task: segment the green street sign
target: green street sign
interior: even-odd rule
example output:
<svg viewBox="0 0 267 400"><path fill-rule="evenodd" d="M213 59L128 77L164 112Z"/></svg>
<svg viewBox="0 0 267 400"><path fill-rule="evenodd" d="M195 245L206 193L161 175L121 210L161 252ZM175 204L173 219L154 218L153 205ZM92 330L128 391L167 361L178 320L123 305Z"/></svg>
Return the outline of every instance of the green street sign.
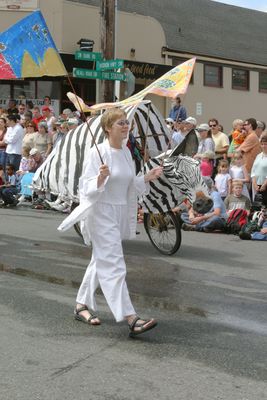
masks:
<svg viewBox="0 0 267 400"><path fill-rule="evenodd" d="M79 51L78 51L76 51L75 54L75 60L93 61L97 61L102 60L102 53L98 52Z"/></svg>
<svg viewBox="0 0 267 400"><path fill-rule="evenodd" d="M97 61L96 66L96 70L100 71L107 70L117 69L124 68L124 60L120 59L115 59L113 60L107 60Z"/></svg>
<svg viewBox="0 0 267 400"><path fill-rule="evenodd" d="M125 73L114 72L108 71L110 72L102 72L101 71L102 77L101 79L106 80L113 80L124 81L126 80L126 76Z"/></svg>
<svg viewBox="0 0 267 400"><path fill-rule="evenodd" d="M78 78L89 79L113 80L125 81L127 76L123 73L113 72L104 72L86 69L80 68L73 68L73 76Z"/></svg>
<svg viewBox="0 0 267 400"><path fill-rule="evenodd" d="M78 78L91 79L102 79L101 76L101 72L93 70L86 69L80 68L73 68L73 76Z"/></svg>

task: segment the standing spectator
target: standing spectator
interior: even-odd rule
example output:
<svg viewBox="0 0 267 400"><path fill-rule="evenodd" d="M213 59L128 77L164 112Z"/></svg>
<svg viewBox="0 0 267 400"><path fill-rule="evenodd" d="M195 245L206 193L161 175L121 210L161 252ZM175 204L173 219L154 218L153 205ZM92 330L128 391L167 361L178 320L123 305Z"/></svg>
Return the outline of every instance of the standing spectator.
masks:
<svg viewBox="0 0 267 400"><path fill-rule="evenodd" d="M43 107L49 107L50 111L53 116L55 115L55 112L53 106L51 104L51 100L50 96L45 96L43 100ZM42 109L43 111L43 108Z"/></svg>
<svg viewBox="0 0 267 400"><path fill-rule="evenodd" d="M245 120L244 124L244 128L246 132L246 137L244 141L236 150L242 152L244 160L244 164L249 174L251 171L251 169L254 161L257 155L261 152L261 148L257 134L256 135L255 130L257 127L257 123L255 119L254 118L250 118Z"/></svg>
<svg viewBox="0 0 267 400"><path fill-rule="evenodd" d="M5 173L6 159L6 146L7 146L4 139L7 131L6 119L2 117L0 119L0 163L2 166Z"/></svg>
<svg viewBox="0 0 267 400"><path fill-rule="evenodd" d="M25 119L26 105L22 103L18 105L18 114L20 117L20 122L22 126L25 122Z"/></svg>
<svg viewBox="0 0 267 400"><path fill-rule="evenodd" d="M196 158L201 158L201 154L202 156L206 151L215 152L215 144L212 138L211 132L209 126L210 125L203 123L205 124L200 124L197 130L199 134L199 143L197 151L197 154L193 157Z"/></svg>
<svg viewBox="0 0 267 400"><path fill-rule="evenodd" d="M68 122L62 122L57 128L56 132L53 136L52 138L53 146L54 148L57 144L58 145L65 135L69 132L70 128Z"/></svg>
<svg viewBox="0 0 267 400"><path fill-rule="evenodd" d="M197 153L198 145L198 138L195 130L197 122L195 118L191 117L188 117L183 123L184 127L183 131L184 139L176 148L175 151L174 149L175 153L176 154L180 153L192 157Z"/></svg>
<svg viewBox="0 0 267 400"><path fill-rule="evenodd" d="M7 122L8 128L4 140L7 145L6 149L6 153L7 157L6 160L6 164L10 164L14 166L15 171L19 169L20 162L21 158L22 148L22 144L24 133L22 126L18 123L16 115L10 114L7 118Z"/></svg>
<svg viewBox="0 0 267 400"><path fill-rule="evenodd" d="M217 175L215 177L215 186L220 195L223 201L225 199L227 195L231 193L231 177L229 173L229 164L227 160L220 160L219 162Z"/></svg>
<svg viewBox="0 0 267 400"><path fill-rule="evenodd" d="M249 198L246 196L242 194L243 188L243 182L238 180L234 180L232 184L232 194L228 194L224 201L225 206L226 208L227 214L229 214L234 210L238 209L242 209L246 211L248 216L249 215L251 206L251 202Z"/></svg>
<svg viewBox="0 0 267 400"><path fill-rule="evenodd" d="M180 118L182 119L180 120L185 120L187 117L187 112L184 106L181 105L181 98L178 96L177 95L174 101L175 101L175 103L171 109L169 114L169 118L171 118L175 121L176 121Z"/></svg>
<svg viewBox="0 0 267 400"><path fill-rule="evenodd" d="M34 106L34 105L32 101L30 100L26 100L26 112L30 111L32 114Z"/></svg>
<svg viewBox="0 0 267 400"><path fill-rule="evenodd" d="M56 121L56 119L52 114L49 107L46 106L42 108L43 118L44 116L44 121L46 122L48 129L49 134L52 134L53 130L53 126L55 125Z"/></svg>
<svg viewBox="0 0 267 400"><path fill-rule="evenodd" d="M209 150L208 150L201 154L200 155L201 160L200 164L200 168L201 174L203 177L210 177L213 175L214 161L215 153Z"/></svg>
<svg viewBox="0 0 267 400"><path fill-rule="evenodd" d="M45 121L41 121L38 126L38 131L34 133L33 143L35 148L41 153L43 158L45 158L48 156L52 149L52 137L48 132L48 127Z"/></svg>
<svg viewBox="0 0 267 400"><path fill-rule="evenodd" d="M31 121L32 121L32 112L30 111L26 111L24 115L24 128L28 122Z"/></svg>
<svg viewBox="0 0 267 400"><path fill-rule="evenodd" d="M232 127L233 125L233 130L231 134L231 138L232 138L228 151L228 157L232 158L234 151L235 153L236 148L240 146L244 141L246 136L246 132L244 130L243 125L243 121L240 119L235 119L233 122Z"/></svg>
<svg viewBox="0 0 267 400"><path fill-rule="evenodd" d="M250 197L249 193L247 184L248 185L250 181L250 178L245 166L244 165L243 156L241 152L234 152L233 155L230 167L229 172L231 176L232 180L238 180L242 182L243 182L243 189L242 194L250 198Z"/></svg>
<svg viewBox="0 0 267 400"><path fill-rule="evenodd" d="M13 99L10 99L8 105L7 114L9 115L14 114L18 114L17 101Z"/></svg>
<svg viewBox="0 0 267 400"><path fill-rule="evenodd" d="M172 146L173 148L177 146L184 140L185 136L184 132L185 128L184 122L179 119L178 120L174 122L174 130L172 136Z"/></svg>
<svg viewBox="0 0 267 400"><path fill-rule="evenodd" d="M33 111L32 110L33 117L32 121L38 126L39 123L44 120L44 116L40 114L40 108L38 106L34 106Z"/></svg>
<svg viewBox="0 0 267 400"><path fill-rule="evenodd" d="M34 133L37 132L37 128L36 124L32 121L25 123L25 133L23 139L23 147L30 147L30 149L34 147Z"/></svg>
<svg viewBox="0 0 267 400"><path fill-rule="evenodd" d="M257 121L257 127L255 131L255 132L257 135L259 139L266 128L266 123L262 121Z"/></svg>
<svg viewBox="0 0 267 400"><path fill-rule="evenodd" d="M262 201L265 206L267 206L267 133L263 133L260 139L260 143L262 151L260 154L258 154L253 164L251 172L252 182L254 193L260 193L262 196Z"/></svg>
<svg viewBox="0 0 267 400"><path fill-rule="evenodd" d="M16 206L17 202L15 196L18 192L16 180L15 169L13 165L9 164L7 164L6 168L7 176L7 180L5 184L0 187L0 197L4 202L4 206Z"/></svg>
<svg viewBox="0 0 267 400"><path fill-rule="evenodd" d="M229 140L228 136L224 133L220 131L218 120L212 117L209 121L209 126L211 130L212 138L215 144L215 156L216 160L215 165L217 167L219 163L220 160L226 158L228 149L229 147Z"/></svg>

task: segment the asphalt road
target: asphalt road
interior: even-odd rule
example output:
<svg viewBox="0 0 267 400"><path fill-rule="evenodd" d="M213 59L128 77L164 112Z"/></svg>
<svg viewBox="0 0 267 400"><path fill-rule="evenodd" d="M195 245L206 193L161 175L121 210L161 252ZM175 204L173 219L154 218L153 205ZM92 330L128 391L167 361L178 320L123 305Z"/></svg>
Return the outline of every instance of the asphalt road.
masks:
<svg viewBox="0 0 267 400"><path fill-rule="evenodd" d="M71 399L121 400L136 399L194 399L261 400L267 398L267 292L266 243L244 242L233 236L184 232L181 249L172 257L162 256L152 247L140 225L141 233L136 240L124 244L128 273L128 285L137 310L143 316L155 316L159 321L159 326L139 339L128 339L127 325L115 323L101 294L98 295L99 314L103 323L98 327L90 327L75 321L72 316L76 291L90 257L90 250L84 246L73 230L63 234L55 231L63 216L58 213L26 209L0 210L0 250L0 329L1 333L0 400Z"/></svg>

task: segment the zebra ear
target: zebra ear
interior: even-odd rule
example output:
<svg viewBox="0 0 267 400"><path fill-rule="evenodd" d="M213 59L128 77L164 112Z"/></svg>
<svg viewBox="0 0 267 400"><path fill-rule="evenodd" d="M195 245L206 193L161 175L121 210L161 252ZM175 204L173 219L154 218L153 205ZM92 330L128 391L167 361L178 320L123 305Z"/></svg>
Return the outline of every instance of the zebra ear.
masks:
<svg viewBox="0 0 267 400"><path fill-rule="evenodd" d="M170 157L177 156L181 154L184 154L186 142L186 137L180 144L176 146L168 156Z"/></svg>

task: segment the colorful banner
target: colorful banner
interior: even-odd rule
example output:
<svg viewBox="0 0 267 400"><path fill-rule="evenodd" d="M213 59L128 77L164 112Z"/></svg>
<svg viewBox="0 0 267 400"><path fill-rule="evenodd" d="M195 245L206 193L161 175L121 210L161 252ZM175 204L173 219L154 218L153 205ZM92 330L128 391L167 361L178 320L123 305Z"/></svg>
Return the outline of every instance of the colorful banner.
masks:
<svg viewBox="0 0 267 400"><path fill-rule="evenodd" d="M35 11L14 25L6 31L0 34L0 79L6 79L47 76L54 76L67 75L67 72L57 50L54 42L43 17L40 11Z"/></svg>
<svg viewBox="0 0 267 400"><path fill-rule="evenodd" d="M174 98L178 95L185 94L187 90L191 77L195 64L196 58L193 58L175 67L166 73L147 87L141 91L134 95L122 101L113 103L103 103L94 105L87 110L87 111L113 107L115 106L117 107L138 104L147 94L152 93L161 96L167 97Z"/></svg>

